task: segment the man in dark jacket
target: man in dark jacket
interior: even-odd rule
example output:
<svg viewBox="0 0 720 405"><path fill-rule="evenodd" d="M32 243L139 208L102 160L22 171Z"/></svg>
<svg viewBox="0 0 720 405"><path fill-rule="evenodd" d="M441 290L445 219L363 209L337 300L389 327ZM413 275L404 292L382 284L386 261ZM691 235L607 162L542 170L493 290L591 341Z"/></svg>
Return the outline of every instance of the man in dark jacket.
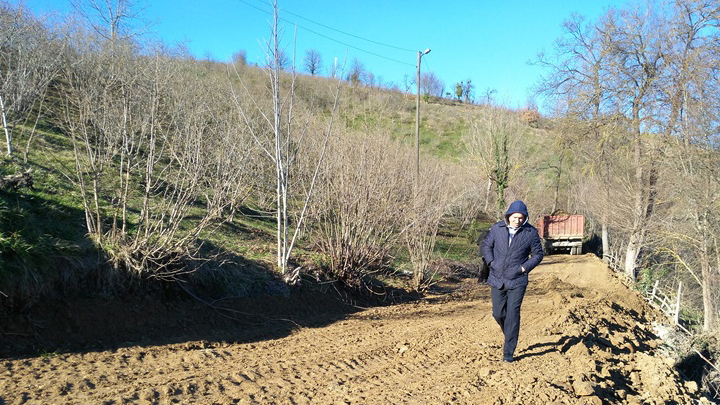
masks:
<svg viewBox="0 0 720 405"><path fill-rule="evenodd" d="M518 340L520 323L520 310L528 282L528 273L540 263L543 257L542 245L536 228L528 223L528 211L526 205L519 200L512 203L505 214L505 220L497 222L492 226L483 246L484 258L490 266L490 274L487 282L491 287L491 296L493 308L493 316L503 331L505 338L503 353L503 361L512 362Z"/></svg>

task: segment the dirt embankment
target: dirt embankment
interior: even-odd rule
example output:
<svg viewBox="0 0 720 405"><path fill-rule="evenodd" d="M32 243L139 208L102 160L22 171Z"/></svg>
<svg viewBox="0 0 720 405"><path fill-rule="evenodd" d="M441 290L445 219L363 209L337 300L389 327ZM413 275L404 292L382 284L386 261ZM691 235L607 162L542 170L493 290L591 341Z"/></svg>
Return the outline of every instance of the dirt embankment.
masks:
<svg viewBox="0 0 720 405"><path fill-rule="evenodd" d="M588 256L550 256L531 275L531 282L523 306L520 341L515 363L501 363L501 333L492 318L488 287L467 279L456 285L452 293L427 297L422 301L349 313L312 326L294 327L286 333L260 333L245 343L217 339L207 340L162 341L109 349L0 360L0 404L168 404L172 403L195 404L697 404L696 387L683 381L659 349L663 343L652 333L651 321L659 319L636 293L622 286L596 257Z"/></svg>

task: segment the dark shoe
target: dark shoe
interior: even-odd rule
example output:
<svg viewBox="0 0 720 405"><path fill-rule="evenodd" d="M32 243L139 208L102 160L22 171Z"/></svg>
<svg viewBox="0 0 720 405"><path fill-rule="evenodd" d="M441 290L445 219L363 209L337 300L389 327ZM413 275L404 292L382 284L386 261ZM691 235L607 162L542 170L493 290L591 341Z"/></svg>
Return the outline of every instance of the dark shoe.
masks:
<svg viewBox="0 0 720 405"><path fill-rule="evenodd" d="M507 363L511 363L515 360L511 357L503 357L503 362Z"/></svg>

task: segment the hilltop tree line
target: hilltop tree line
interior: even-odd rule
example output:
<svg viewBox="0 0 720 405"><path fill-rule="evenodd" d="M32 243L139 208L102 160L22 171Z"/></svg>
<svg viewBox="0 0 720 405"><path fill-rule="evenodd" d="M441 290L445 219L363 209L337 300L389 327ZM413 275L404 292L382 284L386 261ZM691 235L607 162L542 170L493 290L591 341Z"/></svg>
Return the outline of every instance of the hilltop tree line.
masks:
<svg viewBox="0 0 720 405"><path fill-rule="evenodd" d="M446 90L445 82L433 72L422 72L420 79L420 85L421 95L424 101L428 102L432 99L451 99L472 103L476 101L475 87L470 78L456 83L451 92ZM364 85L370 87L384 88L400 92L400 85L390 82L385 82L381 76L377 76L365 66L361 60L355 57L350 64L344 79L354 85ZM299 67L302 71L314 76L325 74L326 76L334 78L338 77L340 67L337 60L327 65L319 51L315 49L307 49L301 57ZM277 60L279 69L285 71L294 69L293 64L284 49L280 47ZM247 53L244 49L233 53L231 60L239 66L247 66ZM479 101L481 103L491 105L494 101L495 89L487 88ZM407 74L404 79L404 93L409 94L416 82L416 78L410 79Z"/></svg>

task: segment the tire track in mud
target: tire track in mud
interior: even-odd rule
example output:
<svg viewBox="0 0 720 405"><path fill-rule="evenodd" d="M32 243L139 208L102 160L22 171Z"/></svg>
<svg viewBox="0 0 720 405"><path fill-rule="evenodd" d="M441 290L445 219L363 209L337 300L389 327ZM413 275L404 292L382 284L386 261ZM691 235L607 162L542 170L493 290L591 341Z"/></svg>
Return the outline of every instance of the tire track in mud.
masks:
<svg viewBox="0 0 720 405"><path fill-rule="evenodd" d="M570 259L554 258L531 274L533 278L523 308L523 324L516 363L501 363L501 335L492 317L487 288L466 282L473 294L453 301L437 297L414 303L365 310L326 326L300 329L283 338L242 344L195 342L152 347L129 347L115 350L0 361L0 404L60 403L71 404L298 404L489 404L664 403L688 404L692 402L676 377L649 343L653 337L641 323L643 307L631 291L619 293L620 285L607 278L594 258L577 257ZM616 346L623 342L634 342L639 351L630 353ZM660 394L647 393L649 387Z"/></svg>
<svg viewBox="0 0 720 405"><path fill-rule="evenodd" d="M386 398L378 401L387 403L394 396L382 392L390 380L392 388L412 386L416 381L429 381L434 373L446 374L456 369L453 361L457 353L440 352L432 347L455 337L447 334L447 321L438 322L432 318L419 317L408 324L376 327L373 339L351 339L357 329L351 325L346 334L337 335L337 339L326 339L318 346L323 348L298 359L298 351L278 352L278 356L296 358L291 367L270 367L263 373L259 373L258 377L271 381L278 376L292 376L304 385L293 384L293 380L285 379L289 386L266 386L263 394L250 397L255 403L272 403L274 392L287 394L292 403L295 396L327 403L342 401L347 397L357 397L369 402L373 398ZM426 331L421 340L415 340L416 330ZM288 342L288 346L293 346L296 342ZM354 321L345 322L346 326ZM397 391L393 389L390 394Z"/></svg>
<svg viewBox="0 0 720 405"><path fill-rule="evenodd" d="M204 397L215 397L255 403L302 403L310 400L331 401L341 400L348 394L362 396L368 392L379 398L377 391L389 386L384 395L389 399L395 397L395 387L415 386L417 381L430 380L434 374L444 375L455 371L455 360L467 349L462 336L468 328L476 335L476 325L448 326L457 323L444 317L438 319L436 310L428 314L416 309L403 316L402 324L385 324L371 321L369 337L367 319L349 319L329 328L337 330L305 330L286 338L281 344L276 341L237 346L233 348L200 348L190 344L162 348L124 348L112 353L55 356L51 358L26 360L26 366L51 376L43 379L47 384L27 388L28 395L38 399L57 392L69 403L97 402L116 403L135 401L150 403L182 398L201 403ZM93 389L83 390L67 382L84 373L95 375L84 385ZM458 341L458 346L452 353L439 349L446 341ZM258 357L255 353L270 353L269 358Z"/></svg>

